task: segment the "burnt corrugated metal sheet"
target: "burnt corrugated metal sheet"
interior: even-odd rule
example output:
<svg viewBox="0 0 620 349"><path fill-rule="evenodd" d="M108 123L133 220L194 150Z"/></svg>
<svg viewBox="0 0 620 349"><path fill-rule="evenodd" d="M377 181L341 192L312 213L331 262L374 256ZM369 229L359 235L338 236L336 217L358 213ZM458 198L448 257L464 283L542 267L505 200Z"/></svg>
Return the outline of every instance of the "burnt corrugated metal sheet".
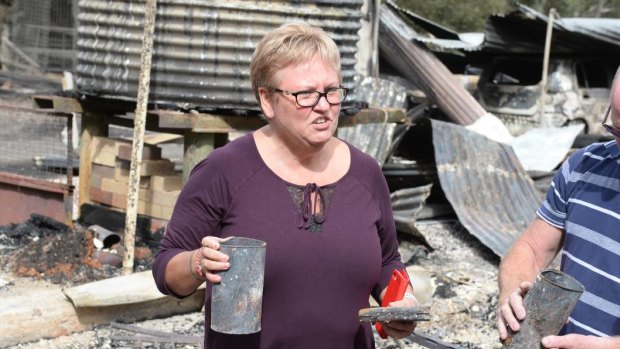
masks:
<svg viewBox="0 0 620 349"><path fill-rule="evenodd" d="M415 223L419 211L424 207L426 200L431 194L432 183L422 186L397 190L391 193L391 201L395 222L400 231L404 231L409 232Z"/></svg>
<svg viewBox="0 0 620 349"><path fill-rule="evenodd" d="M436 164L440 183L446 197L453 207L461 223L472 234L499 256L503 256L515 240L526 228L534 217L542 198L531 179L520 165L511 147L491 140L486 137L460 126L432 119L432 133Z"/></svg>
<svg viewBox="0 0 620 349"><path fill-rule="evenodd" d="M425 207L426 200L430 195L433 184L429 184L418 187L406 188L392 192L390 196L393 212L394 220L398 231L407 233L422 241L426 246L430 246L426 238L417 228L415 224L419 213Z"/></svg>
<svg viewBox="0 0 620 349"><path fill-rule="evenodd" d="M354 145L359 149L373 157L381 165L385 162L394 143L394 137L398 125L394 123L384 123L375 123L363 124L347 127L340 127L337 132L337 137Z"/></svg>
<svg viewBox="0 0 620 349"><path fill-rule="evenodd" d="M393 0L388 0L384 3L432 35L417 35L411 39L433 46L445 49L455 49L467 52L473 51L523 53L535 53L543 55L548 19L546 15L522 4L517 4L515 10L506 14L493 14L487 20L484 33L457 33L399 6ZM617 53L620 48L620 19L614 18L555 18L552 37L551 50L552 54L565 53L579 53L583 52L594 53Z"/></svg>
<svg viewBox="0 0 620 349"><path fill-rule="evenodd" d="M540 13L524 5L518 5L517 10L505 15L493 15L488 18L485 29L485 40L479 49L483 51L521 53L543 53L548 19L546 15ZM565 53L605 53L616 54L620 49L620 19L610 18L558 18L554 20L551 47L552 54Z"/></svg>
<svg viewBox="0 0 620 349"><path fill-rule="evenodd" d="M417 35L413 39L427 45L439 47L445 49L457 49L470 50L478 47L484 40L484 33L458 33L452 30L419 15L411 11L401 7L392 0L387 0L385 4L399 13L409 20L428 32L430 36Z"/></svg>
<svg viewBox="0 0 620 349"><path fill-rule="evenodd" d="M337 130L338 137L354 145L364 152L370 155L381 164L384 164L394 144L398 139L397 124L388 122L387 119L387 110L383 109L386 119L384 122L364 124L358 124L353 126L341 127ZM371 108L398 108L405 109L407 96L405 87L395 82L385 79L370 77L365 77L359 84L356 89L360 98L368 103Z"/></svg>
<svg viewBox="0 0 620 349"><path fill-rule="evenodd" d="M379 32L382 38L379 42L380 49L386 60L401 74L418 85L433 103L437 104L444 113L453 121L463 125L470 125L486 114L485 110L459 82L441 61L431 52L420 44L415 42L417 35L397 13L387 5L381 5Z"/></svg>
<svg viewBox="0 0 620 349"><path fill-rule="evenodd" d="M368 103L369 107L390 108L396 108L407 109L407 88L397 82L386 79L373 77L367 76L369 77L364 77L356 88L356 90L361 99Z"/></svg>
<svg viewBox="0 0 620 349"><path fill-rule="evenodd" d="M183 108L197 108L217 110L258 111L258 106L251 89L249 67L252 54L259 40L269 31L286 22L301 20L324 29L340 47L345 86L353 87L354 69L363 0L301 1L209 1L187 0L158 0L149 101L162 104L170 103ZM118 99L136 100L143 32L144 1L118 0L81 0L79 3L76 84L79 91L86 94ZM356 99L354 95L348 98L349 103Z"/></svg>

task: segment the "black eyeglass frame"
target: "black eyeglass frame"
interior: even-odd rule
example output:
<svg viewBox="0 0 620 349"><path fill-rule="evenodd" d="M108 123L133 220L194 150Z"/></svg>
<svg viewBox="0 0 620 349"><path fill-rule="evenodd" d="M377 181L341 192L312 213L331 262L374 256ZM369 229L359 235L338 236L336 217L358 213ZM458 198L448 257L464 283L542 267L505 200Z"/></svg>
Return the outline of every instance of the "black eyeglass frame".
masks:
<svg viewBox="0 0 620 349"><path fill-rule="evenodd" d="M606 124L606 122L609 117L611 109L611 105L610 105L607 110L603 121L602 124L603 128L608 132L614 136L616 137L620 137L620 130L618 129L617 129L611 125Z"/></svg>
<svg viewBox="0 0 620 349"><path fill-rule="evenodd" d="M273 91L281 93L285 95L290 95L294 96L297 104L301 107L307 108L314 107L318 104L321 98L325 97L326 101L331 105L338 105L345 101L349 91L349 89L340 85L339 87L329 88L324 91L325 92L321 92L314 90L308 90L293 92L272 87ZM311 105L302 105L298 99L298 95L305 93L317 93L318 97L315 102ZM335 90L342 90L343 94L342 98L339 102L335 103L331 102L328 98L328 93L332 92Z"/></svg>

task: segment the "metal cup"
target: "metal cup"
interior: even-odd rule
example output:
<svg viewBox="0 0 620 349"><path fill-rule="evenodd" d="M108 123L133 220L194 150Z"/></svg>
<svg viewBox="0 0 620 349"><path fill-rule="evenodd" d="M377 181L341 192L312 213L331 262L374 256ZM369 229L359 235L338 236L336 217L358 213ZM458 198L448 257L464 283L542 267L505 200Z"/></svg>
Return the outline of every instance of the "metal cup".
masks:
<svg viewBox="0 0 620 349"><path fill-rule="evenodd" d="M574 278L560 271L552 269L544 269L538 276L535 282L524 298L524 305L526 312L526 317L520 324L520 331L514 332L508 327L509 338L504 342L503 349L520 349L543 348L540 342L545 336L558 334L574 308L584 290L584 286Z"/></svg>
<svg viewBox="0 0 620 349"><path fill-rule="evenodd" d="M211 329L218 332L229 334L246 334L255 333L261 330L262 297L263 293L265 259L266 251L266 242L259 240L240 237L232 237L220 243L220 251L228 255L230 266L228 270L218 273L222 278L221 284L213 284L212 291L211 316Z"/></svg>

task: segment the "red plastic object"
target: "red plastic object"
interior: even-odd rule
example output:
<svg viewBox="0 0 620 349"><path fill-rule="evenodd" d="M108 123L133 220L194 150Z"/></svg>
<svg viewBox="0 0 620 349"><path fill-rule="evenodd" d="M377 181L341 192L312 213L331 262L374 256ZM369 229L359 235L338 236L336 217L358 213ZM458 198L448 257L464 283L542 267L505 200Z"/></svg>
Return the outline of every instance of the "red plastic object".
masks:
<svg viewBox="0 0 620 349"><path fill-rule="evenodd" d="M391 276L386 292L381 305L383 307L387 307L389 303L395 301L402 300L408 285L410 284L410 280L408 275L405 269L401 270L394 269ZM382 339L388 338L384 331L380 323L376 321L375 326L377 331Z"/></svg>

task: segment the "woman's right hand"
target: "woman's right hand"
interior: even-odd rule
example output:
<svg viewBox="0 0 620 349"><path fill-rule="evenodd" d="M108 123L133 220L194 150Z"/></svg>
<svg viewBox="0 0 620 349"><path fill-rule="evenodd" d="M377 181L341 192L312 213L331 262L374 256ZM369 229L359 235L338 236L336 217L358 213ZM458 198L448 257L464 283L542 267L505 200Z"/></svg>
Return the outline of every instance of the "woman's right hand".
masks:
<svg viewBox="0 0 620 349"><path fill-rule="evenodd" d="M217 274L217 272L229 269L230 265L228 256L220 251L220 242L227 240L212 236L207 236L202 239L198 253L202 255L199 263L201 269L205 275L207 280L212 283L217 283L221 282L221 276Z"/></svg>
<svg viewBox="0 0 620 349"><path fill-rule="evenodd" d="M500 339L503 341L508 338L507 328L510 327L514 332L519 331L520 327L520 321L525 320L526 312L523 302L526 293L531 289L532 285L530 282L525 281L520 283L519 287L506 298L499 306L497 312L497 327L500 335Z"/></svg>

